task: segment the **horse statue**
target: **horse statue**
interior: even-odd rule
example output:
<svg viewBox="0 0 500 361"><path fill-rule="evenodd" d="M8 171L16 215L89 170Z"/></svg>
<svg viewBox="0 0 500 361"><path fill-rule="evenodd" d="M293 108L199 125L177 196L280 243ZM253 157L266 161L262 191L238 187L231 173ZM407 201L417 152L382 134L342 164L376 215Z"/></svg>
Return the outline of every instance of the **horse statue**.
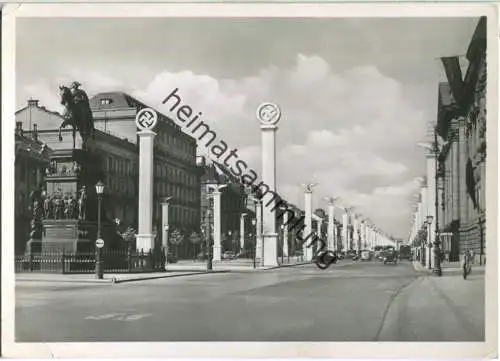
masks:
<svg viewBox="0 0 500 361"><path fill-rule="evenodd" d="M72 127L73 145L73 149L75 149L76 130L79 132L83 142L84 150L91 136L93 139L95 129L92 114L90 107L88 98L85 92L78 88L80 84L77 82L73 82L72 87L73 91L69 88L63 85L59 86L61 99L61 103L65 108L64 120L59 127L59 141L62 141L61 129L69 125Z"/></svg>

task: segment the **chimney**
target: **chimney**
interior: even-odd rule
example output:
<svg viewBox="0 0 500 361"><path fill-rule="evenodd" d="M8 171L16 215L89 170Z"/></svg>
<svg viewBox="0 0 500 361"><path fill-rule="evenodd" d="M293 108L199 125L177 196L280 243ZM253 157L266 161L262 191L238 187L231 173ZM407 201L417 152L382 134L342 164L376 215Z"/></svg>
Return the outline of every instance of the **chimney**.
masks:
<svg viewBox="0 0 500 361"><path fill-rule="evenodd" d="M24 135L23 134L22 122L18 121L16 121L16 125L15 134L20 136Z"/></svg>
<svg viewBox="0 0 500 361"><path fill-rule="evenodd" d="M33 125L32 137L36 142L38 139L38 134L37 125L36 123L34 124Z"/></svg>
<svg viewBox="0 0 500 361"><path fill-rule="evenodd" d="M29 99L28 102L28 107L38 107L39 100L33 99Z"/></svg>

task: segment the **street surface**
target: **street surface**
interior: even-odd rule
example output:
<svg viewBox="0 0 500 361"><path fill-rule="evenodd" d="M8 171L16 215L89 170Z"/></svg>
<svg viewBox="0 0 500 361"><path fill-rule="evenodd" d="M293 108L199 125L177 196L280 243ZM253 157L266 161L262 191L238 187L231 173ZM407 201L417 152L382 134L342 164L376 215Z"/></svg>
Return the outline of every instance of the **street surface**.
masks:
<svg viewBox="0 0 500 361"><path fill-rule="evenodd" d="M377 262L355 263L343 261L323 271L311 265L248 273L230 273L162 279L111 285L105 284L60 284L36 282L19 282L16 286L16 342L160 341L484 341L484 275L472 274L466 282L458 275L444 275L440 279L416 272L410 262L386 266Z"/></svg>

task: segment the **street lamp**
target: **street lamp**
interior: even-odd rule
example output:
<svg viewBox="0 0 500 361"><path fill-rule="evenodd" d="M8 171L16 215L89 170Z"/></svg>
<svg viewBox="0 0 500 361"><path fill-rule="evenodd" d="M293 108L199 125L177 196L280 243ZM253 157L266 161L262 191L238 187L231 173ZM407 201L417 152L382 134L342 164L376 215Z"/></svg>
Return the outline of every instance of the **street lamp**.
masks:
<svg viewBox="0 0 500 361"><path fill-rule="evenodd" d="M255 270L256 266L256 256L257 236L257 232L256 230L255 238L253 244L254 242L253 259L253 267ZM253 227L254 226L255 227L257 222L255 218L254 217L251 221Z"/></svg>
<svg viewBox="0 0 500 361"><path fill-rule="evenodd" d="M431 227L433 220L433 216L429 215L426 217L428 228L428 245L427 245L429 249L432 247L432 240ZM432 266L432 260L430 252L429 253L429 260L428 258L429 268L433 267Z"/></svg>
<svg viewBox="0 0 500 361"><path fill-rule="evenodd" d="M229 242L231 245L231 247L234 247L232 237L231 238L232 234L232 231L230 230L226 233L228 233L229 241Z"/></svg>
<svg viewBox="0 0 500 361"><path fill-rule="evenodd" d="M96 185L96 191L98 198L98 221L97 237L100 241L101 237L101 211L102 195L104 191L104 185L100 180ZM96 246L96 262L95 273L97 279L103 279L103 273L101 257L101 246Z"/></svg>
<svg viewBox="0 0 500 361"><path fill-rule="evenodd" d="M164 233L165 241L164 250L165 264L168 264L168 249L169 231L169 226L170 225L166 224L164 226Z"/></svg>

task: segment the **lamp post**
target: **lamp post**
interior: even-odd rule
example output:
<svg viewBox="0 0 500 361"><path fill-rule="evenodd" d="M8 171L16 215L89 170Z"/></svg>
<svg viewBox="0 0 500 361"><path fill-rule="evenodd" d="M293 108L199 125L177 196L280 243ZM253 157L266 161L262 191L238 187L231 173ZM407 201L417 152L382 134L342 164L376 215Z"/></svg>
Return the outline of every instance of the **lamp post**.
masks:
<svg viewBox="0 0 500 361"><path fill-rule="evenodd" d="M164 242L165 242L164 246L164 250L165 264L168 264L168 250L169 232L169 226L170 225L166 224L164 226Z"/></svg>
<svg viewBox="0 0 500 361"><path fill-rule="evenodd" d="M98 204L97 237L100 241L101 238L101 213L102 195L104 191L104 185L100 180L96 185L96 191L98 198ZM96 247L96 264L95 273L97 279L103 279L103 273L101 255L101 247Z"/></svg>
<svg viewBox="0 0 500 361"><path fill-rule="evenodd" d="M433 216L429 215L426 217L428 228L428 243L427 245L429 249L432 247L432 243L431 225L433 221ZM430 269L432 266L432 261L431 254L429 251L429 254L428 265Z"/></svg>
<svg viewBox="0 0 500 361"><path fill-rule="evenodd" d="M207 271L211 271L213 267L212 262L212 248L210 239L211 231L211 212L209 209L207 212L207 218L205 234L206 234L206 238L207 258Z"/></svg>
<svg viewBox="0 0 500 361"><path fill-rule="evenodd" d="M227 232L231 246L232 247L234 247L232 236L232 231L230 230Z"/></svg>
<svg viewBox="0 0 500 361"><path fill-rule="evenodd" d="M256 261L257 243L257 232L256 230L255 237L253 247L253 267L255 270L256 266ZM255 218L254 217L251 221L253 227L254 226L255 227L257 223Z"/></svg>

